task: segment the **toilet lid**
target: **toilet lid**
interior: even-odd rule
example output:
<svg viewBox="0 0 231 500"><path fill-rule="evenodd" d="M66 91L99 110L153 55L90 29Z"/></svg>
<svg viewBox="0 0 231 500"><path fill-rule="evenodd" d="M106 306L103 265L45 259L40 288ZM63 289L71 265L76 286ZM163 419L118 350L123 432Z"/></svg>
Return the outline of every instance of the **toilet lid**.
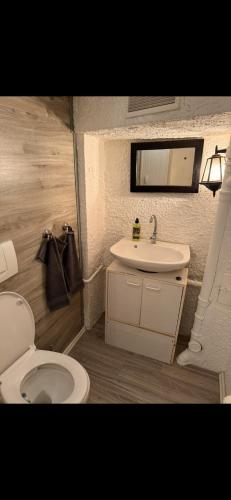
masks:
<svg viewBox="0 0 231 500"><path fill-rule="evenodd" d="M13 292L4 292L0 294L0 374L4 371L24 353L25 353L29 346L34 344L35 332L35 325L33 313L28 303L25 298L18 294Z"/></svg>

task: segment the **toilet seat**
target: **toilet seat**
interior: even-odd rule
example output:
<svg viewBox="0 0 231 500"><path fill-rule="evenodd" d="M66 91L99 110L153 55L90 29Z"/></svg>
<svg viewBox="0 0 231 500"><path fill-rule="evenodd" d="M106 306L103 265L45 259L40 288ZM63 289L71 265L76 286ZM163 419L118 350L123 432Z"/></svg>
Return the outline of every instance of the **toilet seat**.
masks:
<svg viewBox="0 0 231 500"><path fill-rule="evenodd" d="M35 336L35 323L33 313L26 299L20 295L14 292L2 292L0 295L0 398L6 403L15 403L26 404L35 402L68 403L85 403L88 397L90 386L89 376L83 366L75 359L65 354L49 351L36 349L34 342ZM25 386L27 393L23 390ZM30 393L29 397L27 394L28 390Z"/></svg>
<svg viewBox="0 0 231 500"><path fill-rule="evenodd" d="M87 401L90 387L90 382L89 377L86 371L78 361L66 355L52 351L38 350L31 348L7 370L2 374L0 375L1 387L1 395L3 399L3 402L10 404L28 404L21 394L21 385L26 376L30 375L31 370L42 366L49 365L52 371L52 364L54 368L60 367L62 369L66 369L69 374L73 377L73 389L70 395L60 403L70 404L83 403ZM44 390L42 386L40 390Z"/></svg>

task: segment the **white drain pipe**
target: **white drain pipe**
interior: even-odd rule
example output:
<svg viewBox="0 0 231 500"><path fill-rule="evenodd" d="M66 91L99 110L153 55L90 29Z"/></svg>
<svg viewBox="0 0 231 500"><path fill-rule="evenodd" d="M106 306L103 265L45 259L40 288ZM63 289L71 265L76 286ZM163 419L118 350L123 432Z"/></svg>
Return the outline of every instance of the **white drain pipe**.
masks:
<svg viewBox="0 0 231 500"><path fill-rule="evenodd" d="M104 266L101 264L96 270L90 277L91 278L85 279L83 279L83 282L87 284L91 282L97 275L103 268L104 270Z"/></svg>
<svg viewBox="0 0 231 500"><path fill-rule="evenodd" d="M202 286L202 282L200 281L188 279L187 282L188 285L195 287L201 288Z"/></svg>
<svg viewBox="0 0 231 500"><path fill-rule="evenodd" d="M87 279L83 279L83 282L86 283L90 283L102 269L105 269L105 267L104 265L100 265L92 275ZM202 282L200 281L188 279L187 282L188 285L196 287L201 288L202 284Z"/></svg>
<svg viewBox="0 0 231 500"><path fill-rule="evenodd" d="M195 315L194 324L191 333L191 338L187 349L180 354L177 359L178 364L183 365L190 363L193 359L193 353L197 353L201 351L202 347L201 339L202 341L201 329L205 316L206 310L211 301L211 296L215 279L220 252L225 229L226 227L228 213L230 209L231 191L231 139L226 154L226 167L221 190L219 196L219 201L211 240L206 264L203 281L200 294L198 298L198 305Z"/></svg>

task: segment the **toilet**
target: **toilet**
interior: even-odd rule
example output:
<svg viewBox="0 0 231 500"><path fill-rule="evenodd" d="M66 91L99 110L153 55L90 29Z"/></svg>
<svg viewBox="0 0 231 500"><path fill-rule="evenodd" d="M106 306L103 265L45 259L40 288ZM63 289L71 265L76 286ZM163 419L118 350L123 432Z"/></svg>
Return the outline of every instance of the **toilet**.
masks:
<svg viewBox="0 0 231 500"><path fill-rule="evenodd" d="M86 403L89 394L90 382L88 374L78 361L67 355L56 352L36 349L34 342L35 336L35 323L33 313L30 306L23 296L13 292L2 292L0 296L0 402L16 404L35 404Z"/></svg>

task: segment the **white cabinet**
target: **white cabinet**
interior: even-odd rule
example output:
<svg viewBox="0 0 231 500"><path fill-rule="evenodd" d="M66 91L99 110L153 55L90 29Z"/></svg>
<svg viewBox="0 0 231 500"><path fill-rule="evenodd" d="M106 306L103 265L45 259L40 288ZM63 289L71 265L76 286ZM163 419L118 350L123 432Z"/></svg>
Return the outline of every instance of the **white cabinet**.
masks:
<svg viewBox="0 0 231 500"><path fill-rule="evenodd" d="M136 327L114 321L108 321L107 328L107 343L114 346L127 350L168 363L171 363L174 353L175 342L173 338L166 335L160 334Z"/></svg>
<svg viewBox="0 0 231 500"><path fill-rule="evenodd" d="M134 276L122 274L109 273L108 282L108 316L110 319L134 325L139 325L142 288L142 280Z"/></svg>
<svg viewBox="0 0 231 500"><path fill-rule="evenodd" d="M151 280L144 279L143 282L142 301L140 325L141 327L161 333L169 334L174 336L176 332L182 295L183 291L183 287L167 283L155 279Z"/></svg>
<svg viewBox="0 0 231 500"><path fill-rule="evenodd" d="M106 328L105 339L106 343L169 363L173 361L185 294L187 281L188 269L166 273L147 273L129 268L115 260L107 269L107 276L106 285L107 289L106 298Z"/></svg>

